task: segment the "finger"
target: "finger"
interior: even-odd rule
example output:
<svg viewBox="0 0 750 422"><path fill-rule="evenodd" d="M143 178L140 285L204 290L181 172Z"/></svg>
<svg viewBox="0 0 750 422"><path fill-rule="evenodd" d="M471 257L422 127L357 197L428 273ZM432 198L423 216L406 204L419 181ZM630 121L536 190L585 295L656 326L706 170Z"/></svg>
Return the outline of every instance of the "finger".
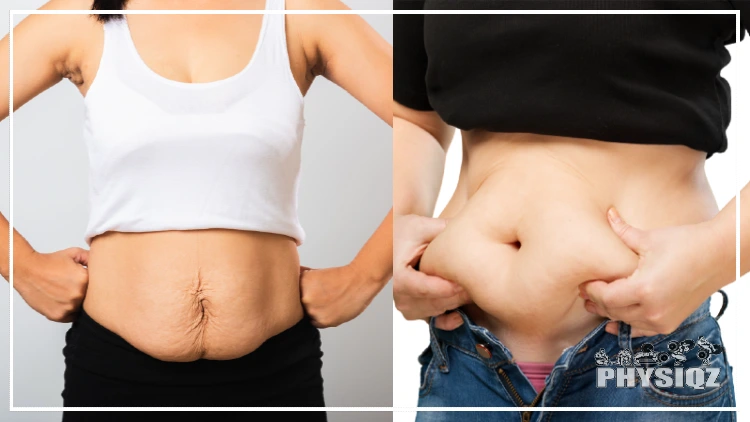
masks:
<svg viewBox="0 0 750 422"><path fill-rule="evenodd" d="M468 294L464 293L461 293L446 299L434 299L431 303L432 309L428 312L432 315L436 317L450 311L457 309L466 304L469 303Z"/></svg>
<svg viewBox="0 0 750 422"><path fill-rule="evenodd" d="M619 335L619 326L620 322L616 321L613 321L608 323L605 327L605 331L610 334L615 335Z"/></svg>
<svg viewBox="0 0 750 422"><path fill-rule="evenodd" d="M451 331L456 329L461 326L464 322L462 317L456 312L451 312L449 313L443 314L436 317L435 322L435 327L441 330L446 331Z"/></svg>
<svg viewBox="0 0 750 422"><path fill-rule="evenodd" d="M426 298L449 298L460 293L464 290L457 284L435 276L429 276L412 268L406 268L406 274L403 278L402 285L407 294L411 296Z"/></svg>
<svg viewBox="0 0 750 422"><path fill-rule="evenodd" d="M625 307L639 303L639 299L636 293L637 289L633 287L633 281L628 278L623 278L612 282L598 281L591 281L584 284L583 287L584 295L599 306L608 310Z"/></svg>
<svg viewBox="0 0 750 422"><path fill-rule="evenodd" d="M644 316L644 307L639 304L616 308L608 308L607 312L612 320L621 321L631 324L636 321L643 320Z"/></svg>
<svg viewBox="0 0 750 422"><path fill-rule="evenodd" d="M642 245L645 232L639 229L633 227L624 221L614 207L609 209L607 214L608 220L612 228L626 245L635 252L640 254L642 250Z"/></svg>
<svg viewBox="0 0 750 422"><path fill-rule="evenodd" d="M74 247L66 250L68 256L73 259L77 263L86 266L88 266L89 251L78 247Z"/></svg>
<svg viewBox="0 0 750 422"><path fill-rule="evenodd" d="M609 315L606 311L606 310L602 308L592 301L590 300L586 300L584 304L585 309L589 312L592 313L599 315L606 318L610 318L611 319Z"/></svg>
<svg viewBox="0 0 750 422"><path fill-rule="evenodd" d="M415 232L416 237L414 238L420 243L428 243L435 239L446 227L447 223L445 219L416 216L412 223L412 227Z"/></svg>
<svg viewBox="0 0 750 422"><path fill-rule="evenodd" d="M653 331L631 327L631 337L649 337L658 335L659 333Z"/></svg>

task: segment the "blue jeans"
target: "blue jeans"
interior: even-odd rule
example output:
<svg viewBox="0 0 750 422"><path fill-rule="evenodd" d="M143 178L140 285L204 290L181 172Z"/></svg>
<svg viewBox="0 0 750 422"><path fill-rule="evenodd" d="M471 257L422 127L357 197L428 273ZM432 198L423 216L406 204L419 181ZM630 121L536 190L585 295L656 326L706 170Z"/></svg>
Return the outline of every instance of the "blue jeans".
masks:
<svg viewBox="0 0 750 422"><path fill-rule="evenodd" d="M462 412L422 411L417 414L417 422L464 421L594 421L621 422L655 420L661 422L684 421L736 421L735 411L650 412L648 417L641 412L574 412L534 411L532 407L736 407L730 366L722 343L719 325L709 311L710 298L694 312L672 334L649 337L631 337L629 324L620 324L619 336L604 331L606 321L598 326L577 344L564 350L547 379L545 387L539 395L515 363L508 349L489 330L474 324L462 311L458 310L465 323L455 331L445 331L435 328L434 319L430 322L431 344L418 359L422 365L419 407L517 407L518 411L496 412ZM668 383L656 383L652 376L645 386L637 375L647 368L683 374L692 372L690 384L700 387L698 370L707 378L718 371L718 376L700 390L686 385L685 377L670 375L673 385L679 377L683 385L679 387L668 387ZM622 350L630 350L632 357L640 353L639 365L635 366L624 358ZM607 379L619 370L627 376ZM616 384L620 378L625 382L620 388ZM627 375L635 375L628 385ZM641 352L652 351L650 355Z"/></svg>

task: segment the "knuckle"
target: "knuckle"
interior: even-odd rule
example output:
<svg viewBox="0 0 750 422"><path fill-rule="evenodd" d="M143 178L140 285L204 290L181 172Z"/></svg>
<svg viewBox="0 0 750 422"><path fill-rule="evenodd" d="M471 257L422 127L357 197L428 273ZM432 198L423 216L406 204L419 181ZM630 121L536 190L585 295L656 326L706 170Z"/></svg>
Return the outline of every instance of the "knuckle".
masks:
<svg viewBox="0 0 750 422"><path fill-rule="evenodd" d="M65 312L60 309L56 309L51 311L46 314L45 315L46 318L54 322L59 322L63 320L66 316L67 315Z"/></svg>
<svg viewBox="0 0 750 422"><path fill-rule="evenodd" d="M325 327L334 327L336 323L333 319L326 315L315 319L321 325Z"/></svg>
<svg viewBox="0 0 750 422"><path fill-rule="evenodd" d="M393 292L394 298L403 294L405 289L404 282L401 277L394 274L393 281Z"/></svg>
<svg viewBox="0 0 750 422"><path fill-rule="evenodd" d="M437 300L433 300L432 302L431 300L431 307L433 311L433 315L440 316L446 312L449 308L448 307L444 301Z"/></svg>
<svg viewBox="0 0 750 422"><path fill-rule="evenodd" d="M73 288L71 294L71 299L74 300L79 300L83 298L84 297L87 290L87 285L85 284L79 284Z"/></svg>
<svg viewBox="0 0 750 422"><path fill-rule="evenodd" d="M403 314L407 313L410 309L407 302L402 300L397 299L399 298L394 298L394 305L397 310Z"/></svg>
<svg viewBox="0 0 750 422"><path fill-rule="evenodd" d="M426 301L429 307L429 311L431 314L431 316L435 316L444 313L443 307L441 301L435 299L431 299Z"/></svg>
<svg viewBox="0 0 750 422"><path fill-rule="evenodd" d="M61 308L61 312L65 315L67 315L76 311L77 307L77 305L73 302L69 302L62 306Z"/></svg>
<svg viewBox="0 0 750 422"><path fill-rule="evenodd" d="M660 311L656 310L651 310L646 313L645 318L647 322L656 328L660 327L663 323L662 318L662 314Z"/></svg>
<svg viewBox="0 0 750 422"><path fill-rule="evenodd" d="M407 321L411 321L420 319L422 317L416 313L410 310L408 311L404 311L402 314Z"/></svg>
<svg viewBox="0 0 750 422"><path fill-rule="evenodd" d="M429 288L423 283L419 283L414 286L414 292L419 296L427 296L429 292Z"/></svg>

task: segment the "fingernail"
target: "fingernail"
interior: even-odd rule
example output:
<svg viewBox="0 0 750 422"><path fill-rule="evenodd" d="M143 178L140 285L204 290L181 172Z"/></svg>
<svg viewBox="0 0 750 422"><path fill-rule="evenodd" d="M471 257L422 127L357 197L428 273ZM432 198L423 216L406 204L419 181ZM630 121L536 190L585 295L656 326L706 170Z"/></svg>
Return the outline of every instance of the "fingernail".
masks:
<svg viewBox="0 0 750 422"><path fill-rule="evenodd" d="M615 208L611 207L608 211L608 218L614 223L618 223L622 222L622 220L619 214Z"/></svg>

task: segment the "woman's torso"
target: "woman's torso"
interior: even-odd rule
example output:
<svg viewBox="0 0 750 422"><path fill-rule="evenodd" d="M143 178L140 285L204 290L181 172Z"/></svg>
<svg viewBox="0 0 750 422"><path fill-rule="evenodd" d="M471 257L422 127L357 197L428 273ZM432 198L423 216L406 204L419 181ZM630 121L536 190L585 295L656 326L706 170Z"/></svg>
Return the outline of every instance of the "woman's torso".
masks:
<svg viewBox="0 0 750 422"><path fill-rule="evenodd" d="M94 319L149 355L168 361L189 361L199 359L233 359L253 351L267 339L294 325L303 315L299 289L299 261L295 239L284 235L255 231L208 228L200 230L180 230L125 233L110 231L93 238L90 245L89 284L83 307ZM127 15L127 23L139 57L157 76L184 83L209 83L232 77L247 65L259 44L263 15ZM102 25L92 23L89 36L84 39L70 78L85 97L96 76L104 45ZM293 78L303 95L313 81L293 18L285 16L289 60ZM174 2L133 0L127 4L127 9L161 9L190 8L190 4L175 6ZM227 0L210 6L217 9L264 9L265 0L243 1ZM289 69L278 69L281 75Z"/></svg>
<svg viewBox="0 0 750 422"><path fill-rule="evenodd" d="M733 10L731 1L684 2L645 1L635 6L635 2L595 2L601 15L447 14L403 15L396 27L396 80L394 98L406 107L434 111L449 125L463 129L464 160L458 187L442 216L451 218L446 230L428 246L419 265L423 271L453 280L466 287L475 303L465 308L477 322L491 329L510 349L517 360L553 362L602 320L584 309L578 287L587 280L612 280L632 274L639 260L608 225L606 210L613 205L630 224L645 229L708 220L718 211L703 170L706 155L726 149L726 128L729 122L729 87L720 72L730 59L726 45L736 42L735 21L730 14L682 15L611 15L606 10L622 8ZM495 1L466 1L466 9L517 9L521 2ZM450 0L403 1L402 8L452 9ZM537 9L556 9L553 1L538 2Z"/></svg>
<svg viewBox="0 0 750 422"><path fill-rule="evenodd" d="M441 216L451 219L446 229L426 249L420 264L421 271L455 281L467 289L475 304L465 307L472 318L492 331L508 346L516 359L528 361L555 361L565 347L575 344L603 319L587 312L579 295L579 285L590 280L612 281L630 274L637 268L638 258L608 225L606 210L613 205L628 223L642 229L700 222L711 218L718 210L704 171L705 153L682 146L626 144L518 133L464 132L464 159L457 189Z"/></svg>

